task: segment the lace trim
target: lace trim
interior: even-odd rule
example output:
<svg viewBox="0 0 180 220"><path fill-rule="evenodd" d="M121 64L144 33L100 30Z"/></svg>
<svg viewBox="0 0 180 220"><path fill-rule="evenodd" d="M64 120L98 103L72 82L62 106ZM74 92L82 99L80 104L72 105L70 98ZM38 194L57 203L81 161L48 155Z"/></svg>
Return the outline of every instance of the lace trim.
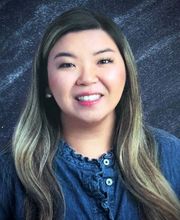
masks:
<svg viewBox="0 0 180 220"><path fill-rule="evenodd" d="M89 158L82 155L76 152L65 140L61 139L59 144L58 151L58 155L62 156L69 161L73 162L74 164L79 165L85 167L83 166L88 166L92 168L92 166L99 166L105 158L109 159L110 160L114 160L114 154L112 149L102 155L97 159L89 159Z"/></svg>

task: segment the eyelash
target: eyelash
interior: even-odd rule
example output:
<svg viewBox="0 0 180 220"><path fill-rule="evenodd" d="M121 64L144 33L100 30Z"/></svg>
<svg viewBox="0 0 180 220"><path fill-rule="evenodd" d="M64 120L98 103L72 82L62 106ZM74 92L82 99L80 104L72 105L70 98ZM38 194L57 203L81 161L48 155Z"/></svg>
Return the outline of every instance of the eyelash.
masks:
<svg viewBox="0 0 180 220"><path fill-rule="evenodd" d="M59 65L58 68L58 69L61 68L66 68L75 67L75 65L71 63L63 63Z"/></svg>
<svg viewBox="0 0 180 220"><path fill-rule="evenodd" d="M109 58L105 58L107 59L100 59L102 60L98 61L98 64L106 64L113 63L113 60Z"/></svg>
<svg viewBox="0 0 180 220"><path fill-rule="evenodd" d="M113 60L109 58L105 58L107 59L102 59L97 62L97 64L102 64L102 65L106 64L113 63ZM58 69L63 68L68 68L75 67L75 65L71 63L63 63L59 65L58 68Z"/></svg>

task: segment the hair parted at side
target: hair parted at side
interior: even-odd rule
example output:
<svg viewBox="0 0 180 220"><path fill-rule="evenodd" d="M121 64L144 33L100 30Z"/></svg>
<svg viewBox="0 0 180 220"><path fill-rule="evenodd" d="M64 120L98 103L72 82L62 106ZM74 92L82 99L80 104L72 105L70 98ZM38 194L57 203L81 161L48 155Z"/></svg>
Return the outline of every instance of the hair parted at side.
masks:
<svg viewBox="0 0 180 220"><path fill-rule="evenodd" d="M151 220L154 219L159 220L163 219L168 220L178 220L180 212L180 208L178 200L175 194L159 170L155 142L152 137L149 130L144 126L142 112L141 101L138 87L136 65L131 50L127 41L120 29L111 19L97 13L92 12L87 9L79 8L74 8L58 16L48 27L43 37L35 57L34 61L32 81L30 90L26 105L15 130L13 138L13 153L17 172L20 179L26 190L26 201L25 208L26 220L35 219L46 220L52 220L59 216L63 219L65 211L65 205L62 190L58 185L54 174L53 165L53 161L57 148L57 143L61 135L60 110L58 106L53 98L49 99L45 98L48 85L47 60L49 53L54 45L61 37L67 33L91 29L103 29L114 40L124 60L126 68L126 83L121 100L116 108L116 124L114 132L113 145L116 146L116 156L119 163L120 174L126 187L133 196L137 199L142 211L143 219Z"/></svg>

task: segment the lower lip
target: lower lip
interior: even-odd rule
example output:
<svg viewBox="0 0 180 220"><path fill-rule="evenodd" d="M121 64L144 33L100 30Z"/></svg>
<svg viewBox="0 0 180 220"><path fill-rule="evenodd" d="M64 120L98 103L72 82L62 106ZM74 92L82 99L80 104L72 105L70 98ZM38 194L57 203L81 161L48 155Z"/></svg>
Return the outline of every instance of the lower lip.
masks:
<svg viewBox="0 0 180 220"><path fill-rule="evenodd" d="M78 101L78 104L82 105L80 106L85 106L89 107L94 105L98 103L101 99L101 96L99 99L91 101Z"/></svg>

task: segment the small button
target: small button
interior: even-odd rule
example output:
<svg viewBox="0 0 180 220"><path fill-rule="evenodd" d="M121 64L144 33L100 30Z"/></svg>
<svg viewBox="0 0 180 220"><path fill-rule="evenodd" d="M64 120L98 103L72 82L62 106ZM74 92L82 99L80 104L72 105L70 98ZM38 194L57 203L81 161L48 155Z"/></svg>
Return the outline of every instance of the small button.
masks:
<svg viewBox="0 0 180 220"><path fill-rule="evenodd" d="M101 202L101 206L105 209L108 209L108 201L103 201L105 202Z"/></svg>
<svg viewBox="0 0 180 220"><path fill-rule="evenodd" d="M110 163L109 159L104 159L103 164L104 162L104 165L108 166Z"/></svg>
<svg viewBox="0 0 180 220"><path fill-rule="evenodd" d="M109 186L111 186L113 184L113 180L111 178L107 178L106 180L106 184Z"/></svg>

